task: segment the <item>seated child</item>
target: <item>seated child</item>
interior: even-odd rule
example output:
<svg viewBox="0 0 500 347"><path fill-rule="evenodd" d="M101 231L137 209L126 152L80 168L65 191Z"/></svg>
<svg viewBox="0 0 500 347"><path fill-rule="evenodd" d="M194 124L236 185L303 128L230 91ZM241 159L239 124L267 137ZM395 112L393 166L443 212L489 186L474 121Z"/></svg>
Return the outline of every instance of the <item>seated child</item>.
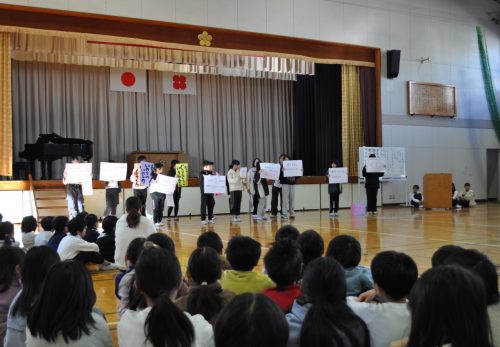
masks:
<svg viewBox="0 0 500 347"><path fill-rule="evenodd" d="M465 183L464 187L464 191L463 191L459 194L458 201L458 205L465 208L472 207L476 206L477 204L475 200L475 194L471 187L470 183Z"/></svg>
<svg viewBox="0 0 500 347"><path fill-rule="evenodd" d="M268 275L277 286L274 288L266 288L262 293L274 300L277 305L285 313L289 311L295 299L301 295L301 289L299 284L296 283L301 279L302 265L302 254L296 245L291 240L282 240L273 244L264 258L264 265Z"/></svg>
<svg viewBox="0 0 500 347"><path fill-rule="evenodd" d="M36 220L33 216L27 216L23 218L21 225L22 238L23 248L26 251L35 246L35 240L36 234L35 232L37 228L38 224Z"/></svg>
<svg viewBox="0 0 500 347"><path fill-rule="evenodd" d="M410 331L410 313L407 307L407 298L418 277L418 272L416 264L411 257L403 253L399 253L394 251L386 251L377 254L372 260L371 267L374 283L374 298L377 301L359 302L357 297L347 297L348 306L366 323L370 332L372 347L386 347L390 345L392 341L396 341L408 335Z"/></svg>
<svg viewBox="0 0 500 347"><path fill-rule="evenodd" d="M100 234L99 233L97 229L98 223L98 217L94 214L89 214L84 217L84 219L86 227L85 236L83 236L83 239L88 242L95 243Z"/></svg>
<svg viewBox="0 0 500 347"><path fill-rule="evenodd" d="M418 185L414 185L410 194L410 203L413 207L418 208L423 205L423 197L422 193L420 193Z"/></svg>
<svg viewBox="0 0 500 347"><path fill-rule="evenodd" d="M347 235L339 235L330 241L326 254L326 256L332 257L338 261L344 268L345 272L347 288L347 296L356 296L368 290L373 288L372 278L370 269L362 266L358 266L361 259L361 245L354 237Z"/></svg>
<svg viewBox="0 0 500 347"><path fill-rule="evenodd" d="M5 246L10 246L19 247L19 243L14 239L14 225L11 223L7 221L3 222L0 222L0 247Z"/></svg>
<svg viewBox="0 0 500 347"><path fill-rule="evenodd" d="M278 229L275 236L275 241L280 241L286 239L292 240L293 241L297 241L300 235L300 233L298 229L292 225L288 224L286 224Z"/></svg>
<svg viewBox="0 0 500 347"><path fill-rule="evenodd" d="M59 216L55 218L54 217L53 222L54 233L52 236L48 241L47 245L57 251L60 241L66 236L67 232L67 225L69 221L68 217L64 216Z"/></svg>
<svg viewBox="0 0 500 347"><path fill-rule="evenodd" d="M300 235L297 241L298 242L298 246L301 251L303 259L303 268L305 269L308 263L317 258L322 257L324 250L324 243L323 239L319 233L314 230L306 230Z"/></svg>
<svg viewBox="0 0 500 347"><path fill-rule="evenodd" d="M464 248L459 246L453 245L444 245L435 251L431 258L432 267L434 267L445 264L447 258L456 253L458 253L464 250Z"/></svg>
<svg viewBox="0 0 500 347"><path fill-rule="evenodd" d="M224 270L221 280L222 289L231 291L237 294L249 292L252 293L259 293L268 288L276 286L267 275L252 271L258 263L261 253L261 244L255 240L247 236L234 236L229 242L226 251L226 256L233 270Z"/></svg>
<svg viewBox="0 0 500 347"><path fill-rule="evenodd" d="M38 234L35 238L35 246L42 246L47 245L49 239L52 237L53 233L53 218L51 217L44 217L40 223L43 230L40 232Z"/></svg>
<svg viewBox="0 0 500 347"><path fill-rule="evenodd" d="M88 242L83 239L85 235L85 224L84 220L78 217L75 217L67 223L68 231L68 235L61 240L57 250L62 261L74 259L79 261L85 264L90 263L101 264L105 261L103 257L99 252L99 247L94 243Z"/></svg>
<svg viewBox="0 0 500 347"><path fill-rule="evenodd" d="M110 215L103 218L102 225L103 231L97 239L96 242L99 248L99 252L103 255L104 259L109 262L114 263L115 243L115 229L118 218L114 215Z"/></svg>
<svg viewBox="0 0 500 347"><path fill-rule="evenodd" d="M207 247L199 247L193 251L188 261L186 276L190 284L188 294L178 298L175 302L180 309L192 315L200 314L213 325L215 324L219 315L222 310L235 296L233 292L222 289L219 280L222 274L221 262L219 254L213 248Z"/></svg>
<svg viewBox="0 0 500 347"><path fill-rule="evenodd" d="M214 249L220 256L222 264L222 271L232 269L227 259L223 254L223 242L220 236L215 232L210 230L203 233L198 237L197 242L197 247L209 247Z"/></svg>

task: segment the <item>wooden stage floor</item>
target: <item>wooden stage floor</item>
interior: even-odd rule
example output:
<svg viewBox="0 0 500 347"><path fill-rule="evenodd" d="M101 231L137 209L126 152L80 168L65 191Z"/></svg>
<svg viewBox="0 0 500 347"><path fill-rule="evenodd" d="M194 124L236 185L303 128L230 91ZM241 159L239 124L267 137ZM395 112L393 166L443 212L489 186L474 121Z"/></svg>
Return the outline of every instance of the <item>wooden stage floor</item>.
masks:
<svg viewBox="0 0 500 347"><path fill-rule="evenodd" d="M483 203L474 208L458 210L414 210L408 207L390 207L380 208L378 216L372 217L351 217L350 210L340 210L340 218L330 219L327 211L316 211L298 212L296 218L289 221L301 231L313 229L319 232L325 240L325 248L331 239L340 234L350 234L360 241L363 251L362 264L369 265L373 257L379 252L385 250L395 250L407 253L415 260L421 273L432 266L430 260L434 251L442 245L451 244L477 249L487 254L495 264L500 264L500 204L492 203ZM230 216L220 214L216 219L216 225L201 227L199 217L182 217L179 222L166 222L162 232L166 233L175 241L177 254L184 270L188 258L196 244L197 237L206 230L213 230L219 233L225 244L233 235L248 235L258 240L263 246L262 256L266 253L268 245L273 241L276 230L286 223L278 219L265 222L252 221L248 215L242 215L243 222L236 224L230 224ZM105 312L112 328L117 320L117 308L118 302L114 294L114 271L93 274L94 284L97 295L97 306Z"/></svg>

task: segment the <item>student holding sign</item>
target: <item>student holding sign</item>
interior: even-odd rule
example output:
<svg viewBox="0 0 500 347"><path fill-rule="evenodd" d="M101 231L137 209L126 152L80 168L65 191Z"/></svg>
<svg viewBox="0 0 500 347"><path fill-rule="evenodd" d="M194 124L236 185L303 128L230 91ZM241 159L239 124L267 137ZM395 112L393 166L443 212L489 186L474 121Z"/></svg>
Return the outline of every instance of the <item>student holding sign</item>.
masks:
<svg viewBox="0 0 500 347"><path fill-rule="evenodd" d="M276 218L278 213L278 199L280 199L280 212L282 215L283 206L282 187L280 181L280 179L275 179L272 186L271 207L271 218ZM285 154L281 154L279 158L279 164L281 167L283 160L283 159L286 155ZM281 170L280 172L280 177L281 175Z"/></svg>
<svg viewBox="0 0 500 347"><path fill-rule="evenodd" d="M80 213L84 211L84 200L82 188L82 184L69 183L67 170L65 169L62 182L66 187L66 198L68 205L68 210L70 218L74 218ZM75 164L81 163L78 157L74 157L70 159L70 163Z"/></svg>
<svg viewBox="0 0 500 347"><path fill-rule="evenodd" d="M121 192L121 186L120 181L116 180L117 178L113 179L105 182L105 191L106 207L104 211L103 216L116 216L116 210L119 203ZM102 173L104 163L101 163L101 169L100 173L102 177L103 171ZM114 163L114 161L110 160L109 163ZM123 175L121 178L124 179Z"/></svg>
<svg viewBox="0 0 500 347"><path fill-rule="evenodd" d="M142 206L141 211L142 216L146 216L146 209L147 191L148 185L141 185L141 179L140 164L146 161L146 156L140 155L138 157L139 165L134 165L134 168L130 177L130 181L132 182L133 193L140 201Z"/></svg>
<svg viewBox="0 0 500 347"><path fill-rule="evenodd" d="M377 198L378 190L380 186L379 178L385 175L383 172L368 172L366 165L363 168L362 173L365 178L365 186L367 198L367 203L366 210L369 215L377 215ZM376 158L376 155L372 153L369 156L369 158Z"/></svg>
<svg viewBox="0 0 500 347"><path fill-rule="evenodd" d="M181 197L181 190L180 181L176 186L176 187L173 194L173 198L174 206L170 206L168 207L167 218L168 222L171 218L171 214L173 210L174 212L174 221L178 221L179 220L178 215L179 205L179 201ZM179 162L181 161L175 159L171 161L171 166L168 172L167 171L167 176L173 177L177 177L176 166L181 163Z"/></svg>
<svg viewBox="0 0 500 347"><path fill-rule="evenodd" d="M251 214L253 218L257 218L257 211L259 200L259 198L254 188L254 184L253 182L256 171L256 165L262 161L258 158L255 158L252 164L252 168L249 169L247 173L247 184L248 190L250 197L250 203L252 210Z"/></svg>
<svg viewBox="0 0 500 347"><path fill-rule="evenodd" d="M244 188L244 178L240 174L240 162L237 160L233 160L230 166L230 168L227 174L227 179L229 187L230 197L230 202L231 222L241 222L240 213L241 204L242 196L242 192Z"/></svg>
<svg viewBox="0 0 500 347"><path fill-rule="evenodd" d="M328 191L330 199L329 212L329 217L338 217L339 203L339 197L342 192L342 188L340 183L331 183L330 176L330 170L328 170L326 174L327 178L329 182L328 187ZM337 168L339 165L339 161L334 159L330 165L330 168Z"/></svg>
<svg viewBox="0 0 500 347"><path fill-rule="evenodd" d="M149 189L151 197L153 201L153 221L156 228L160 228L164 225L162 222L163 218L164 202L165 204L166 194L159 191L158 183L156 182L157 176L163 172L163 163L156 163L154 169L152 176L153 180L151 182Z"/></svg>
<svg viewBox="0 0 500 347"><path fill-rule="evenodd" d="M214 208L215 204L214 193L205 193L204 178L207 175L213 175L213 163L209 161L204 160L202 164L203 168L199 175L199 182L201 194L201 207L200 205L201 213L201 224L203 225L210 224L214 224L213 213ZM206 220L207 214L208 209L208 220Z"/></svg>
<svg viewBox="0 0 500 347"><path fill-rule="evenodd" d="M283 158L282 170L280 174L280 179L282 198L282 219L295 218L294 204L295 190L295 186L297 178L296 176L287 176L285 173L284 162L290 160L289 155L284 155Z"/></svg>

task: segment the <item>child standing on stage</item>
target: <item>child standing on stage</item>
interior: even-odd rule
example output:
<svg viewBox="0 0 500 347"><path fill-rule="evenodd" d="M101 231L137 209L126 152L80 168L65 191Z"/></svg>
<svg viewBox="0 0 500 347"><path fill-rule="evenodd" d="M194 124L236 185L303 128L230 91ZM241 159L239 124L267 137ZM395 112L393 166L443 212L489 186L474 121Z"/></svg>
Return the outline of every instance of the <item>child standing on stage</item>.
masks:
<svg viewBox="0 0 500 347"><path fill-rule="evenodd" d="M251 212L252 217L257 217L258 199L259 199L255 192L254 185L254 181L253 183L257 163L261 163L259 158L255 158L253 161L252 166L253 167L248 170L247 179L247 183L248 191L250 195L251 204L252 208L252 214Z"/></svg>
<svg viewBox="0 0 500 347"><path fill-rule="evenodd" d="M241 203L242 197L242 193L244 186L244 181L240 174L240 162L237 160L233 160L230 166L230 169L227 174L227 181L229 185L230 197L231 204L231 222L241 222L240 213Z"/></svg>
<svg viewBox="0 0 500 347"><path fill-rule="evenodd" d="M329 183L328 186L328 191L330 199L329 212L329 217L338 217L339 203L339 197L342 192L342 189L341 184L337 183ZM331 164L330 165L331 168L335 168L339 166L339 164L338 160L333 160ZM328 180L329 174L329 172L327 171L326 175Z"/></svg>
<svg viewBox="0 0 500 347"><path fill-rule="evenodd" d="M147 190L148 186L144 184L144 186L140 184L140 168L134 168L130 177L130 180L132 183L133 192L134 196L138 197L141 202L142 207L141 210L141 214L146 217L146 210ZM139 164L147 159L146 156L140 155L138 158Z"/></svg>
<svg viewBox="0 0 500 347"><path fill-rule="evenodd" d="M280 180L280 179L273 181L272 191L271 204L271 218L275 218L277 217L278 209L278 197L281 201L280 210L281 215L283 213L282 209L283 205L282 190L282 186ZM279 164L282 165L283 160L286 155L285 154L281 154L279 158Z"/></svg>
<svg viewBox="0 0 500 347"><path fill-rule="evenodd" d="M68 210L70 218L74 218L80 213L84 211L84 199L81 184L68 184L67 179L67 173L65 169L63 176L63 180L62 181L65 186L66 184L66 198L68 205ZM73 164L80 163L79 157L73 157L69 162Z"/></svg>
<svg viewBox="0 0 500 347"><path fill-rule="evenodd" d="M163 218L164 202L165 204L166 194L157 191L158 185L156 181L157 176L163 172L163 163L156 163L154 167L154 171L152 175L152 180L149 189L151 197L153 201L153 220L156 228L162 227L164 225L162 222Z"/></svg>
<svg viewBox="0 0 500 347"><path fill-rule="evenodd" d="M418 208L423 205L423 196L419 191L419 187L418 185L414 185L412 188L412 192L410 194L410 203L413 207Z"/></svg>
<svg viewBox="0 0 500 347"><path fill-rule="evenodd" d="M215 224L213 213L214 208L215 204L214 194L205 194L204 189L204 175L213 175L213 163L209 161L204 160L202 164L203 168L199 175L199 180L201 195L201 225L211 224ZM208 220L206 220L207 214L208 209Z"/></svg>
<svg viewBox="0 0 500 347"><path fill-rule="evenodd" d="M174 206L169 206L168 209L167 220L170 220L171 216L172 210L174 211L174 221L178 221L179 220L178 215L179 205L179 201L181 197L181 185L177 184L175 189L173 195ZM167 171L167 176L173 177L177 177L176 170L176 165L180 163L179 160L175 159L171 161L171 166L168 172Z"/></svg>
<svg viewBox="0 0 500 347"><path fill-rule="evenodd" d="M284 171L282 163L282 168L280 174L280 178L282 198L282 218L286 219L295 217L294 205L295 187L297 177L284 177ZM290 159L288 155L283 155L283 162Z"/></svg>
<svg viewBox="0 0 500 347"><path fill-rule="evenodd" d="M104 212L104 217L110 215L115 216L117 207L119 203L121 192L121 186L120 182L116 181L107 181L103 183L105 183L106 198L106 208ZM115 162L110 160L109 162Z"/></svg>
<svg viewBox="0 0 500 347"><path fill-rule="evenodd" d="M260 163L258 162L256 166L256 171L254 177L253 185L254 187L255 195L258 199L257 220L267 220L267 217L265 216L266 202L266 198L269 194L269 189L267 184L267 180L261 177L261 172Z"/></svg>
<svg viewBox="0 0 500 347"><path fill-rule="evenodd" d="M385 174L382 172L367 172L366 167L364 165L362 173L365 178L365 186L367 198L367 205L366 210L368 214L375 215L377 214L377 198L378 190L380 186L379 178ZM376 158L376 155L372 153L369 156L369 158Z"/></svg>

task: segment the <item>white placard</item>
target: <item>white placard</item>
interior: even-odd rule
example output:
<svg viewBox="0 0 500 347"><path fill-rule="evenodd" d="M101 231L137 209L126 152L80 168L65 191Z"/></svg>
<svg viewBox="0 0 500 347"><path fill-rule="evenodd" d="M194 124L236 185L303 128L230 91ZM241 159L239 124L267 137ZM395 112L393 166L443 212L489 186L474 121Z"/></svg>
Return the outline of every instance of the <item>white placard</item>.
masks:
<svg viewBox="0 0 500 347"><path fill-rule="evenodd" d="M336 168L329 168L328 173L329 171L329 184L348 183L348 168L346 167L340 167Z"/></svg>
<svg viewBox="0 0 500 347"><path fill-rule="evenodd" d="M366 159L366 171L370 173L375 172L385 172L387 167L386 162L384 159L378 158L370 158Z"/></svg>
<svg viewBox="0 0 500 347"><path fill-rule="evenodd" d="M207 194L226 194L227 192L226 181L226 176L204 175L204 193Z"/></svg>
<svg viewBox="0 0 500 347"><path fill-rule="evenodd" d="M247 177L247 173L248 171L247 167L240 167L240 172L239 170L240 177L245 178Z"/></svg>
<svg viewBox="0 0 500 347"><path fill-rule="evenodd" d="M298 177L303 176L303 165L302 160L284 160L283 163L284 173L284 177Z"/></svg>
<svg viewBox="0 0 500 347"><path fill-rule="evenodd" d="M261 173L261 178L276 180L278 180L280 175L281 168L280 164L270 163L260 163Z"/></svg>
<svg viewBox="0 0 500 347"><path fill-rule="evenodd" d="M67 184L81 184L89 180L92 180L92 163L66 163L65 170L65 176L66 174L65 180Z"/></svg>
<svg viewBox="0 0 500 347"><path fill-rule="evenodd" d="M172 177L160 174L158 174L155 181L151 183L150 187L153 187L154 191L165 194L171 194L175 191L178 180L178 178L176 177Z"/></svg>
<svg viewBox="0 0 500 347"><path fill-rule="evenodd" d="M127 163L122 163L100 162L100 181L122 181L126 180L127 168Z"/></svg>
<svg viewBox="0 0 500 347"><path fill-rule="evenodd" d="M82 194L85 196L93 195L93 190L92 179L87 179L86 181L82 182Z"/></svg>

